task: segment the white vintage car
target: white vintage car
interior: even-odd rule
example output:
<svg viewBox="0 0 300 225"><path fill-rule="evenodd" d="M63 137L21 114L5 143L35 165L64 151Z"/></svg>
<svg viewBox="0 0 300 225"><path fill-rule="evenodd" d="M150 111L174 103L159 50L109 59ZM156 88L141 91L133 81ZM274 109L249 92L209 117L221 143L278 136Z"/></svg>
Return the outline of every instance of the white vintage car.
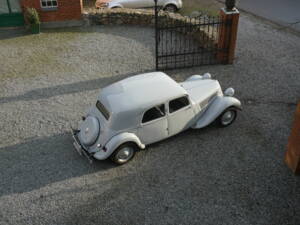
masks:
<svg viewBox="0 0 300 225"><path fill-rule="evenodd" d="M101 4L105 7L112 8L148 8L156 6L154 0L110 0L112 1L107 1L103 4ZM157 3L158 6L163 8L165 10L172 12L174 12L182 8L182 0L158 0Z"/></svg>
<svg viewBox="0 0 300 225"><path fill-rule="evenodd" d="M239 100L233 97L234 93L233 89L229 88L223 93L218 81L211 79L210 74L198 75L194 75L190 77L185 81L181 83L177 83L167 75L161 72L154 72L130 77L115 83L103 89L98 97L96 104L90 108L86 116L83 117L78 130L72 130L75 149L82 155L86 156L91 162L93 158L100 160L104 160L110 157L111 160L118 164L123 164L132 159L138 149L143 149L150 144L165 139L189 128L199 129L206 126L217 120L220 126L224 127L230 125L236 119L237 111L241 109L241 104Z"/></svg>

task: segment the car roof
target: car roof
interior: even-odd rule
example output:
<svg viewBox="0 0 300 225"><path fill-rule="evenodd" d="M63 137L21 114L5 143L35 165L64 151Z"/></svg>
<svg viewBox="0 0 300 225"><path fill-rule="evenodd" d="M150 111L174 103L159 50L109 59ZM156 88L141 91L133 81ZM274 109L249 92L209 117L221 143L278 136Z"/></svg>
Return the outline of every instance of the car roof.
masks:
<svg viewBox="0 0 300 225"><path fill-rule="evenodd" d="M108 109L112 114L129 111L138 113L139 112L165 102L174 98L182 96L187 94L186 90L166 74L162 72L154 72L150 73L147 73L134 76L124 79L106 87L101 91L100 96L100 100Z"/></svg>

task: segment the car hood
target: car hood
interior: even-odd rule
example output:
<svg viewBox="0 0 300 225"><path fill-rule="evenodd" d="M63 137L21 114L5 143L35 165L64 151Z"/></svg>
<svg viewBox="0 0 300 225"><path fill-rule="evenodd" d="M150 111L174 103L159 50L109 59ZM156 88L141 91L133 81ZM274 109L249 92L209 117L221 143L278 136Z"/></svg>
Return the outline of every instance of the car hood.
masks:
<svg viewBox="0 0 300 225"><path fill-rule="evenodd" d="M205 79L198 79L200 80L195 80L187 81L180 83L183 88L187 91L190 97L194 102L198 103L203 101L206 100L206 99L216 95L219 93L221 93L221 88L219 83L217 80Z"/></svg>

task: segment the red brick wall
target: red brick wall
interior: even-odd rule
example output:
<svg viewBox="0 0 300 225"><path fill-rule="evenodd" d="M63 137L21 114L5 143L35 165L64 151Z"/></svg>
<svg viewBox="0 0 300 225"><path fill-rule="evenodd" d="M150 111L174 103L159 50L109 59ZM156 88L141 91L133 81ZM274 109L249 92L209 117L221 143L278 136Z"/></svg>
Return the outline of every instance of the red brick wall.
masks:
<svg viewBox="0 0 300 225"><path fill-rule="evenodd" d="M56 0L58 1L58 5L57 10L50 11L46 11L46 10L41 8L41 5L40 0L21 0L21 4L23 8L31 7L32 8L36 8L40 16L41 22L61 21L72 20L77 20L81 19L82 5L82 0Z"/></svg>
<svg viewBox="0 0 300 225"><path fill-rule="evenodd" d="M285 160L288 165L293 171L296 174L300 175L300 102L299 102L296 110L295 117L290 136L288 140L288 142L287 151L285 156Z"/></svg>

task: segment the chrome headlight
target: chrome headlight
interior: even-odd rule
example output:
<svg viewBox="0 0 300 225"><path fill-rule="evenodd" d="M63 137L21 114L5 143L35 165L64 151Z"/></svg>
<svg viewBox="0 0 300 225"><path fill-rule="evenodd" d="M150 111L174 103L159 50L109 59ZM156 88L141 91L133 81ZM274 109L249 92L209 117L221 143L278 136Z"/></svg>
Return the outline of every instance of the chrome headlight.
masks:
<svg viewBox="0 0 300 225"><path fill-rule="evenodd" d="M233 88L227 88L224 93L225 97L226 96L232 97L233 96L235 92Z"/></svg>
<svg viewBox="0 0 300 225"><path fill-rule="evenodd" d="M202 79L211 79L211 74L209 73L205 73L202 77Z"/></svg>

